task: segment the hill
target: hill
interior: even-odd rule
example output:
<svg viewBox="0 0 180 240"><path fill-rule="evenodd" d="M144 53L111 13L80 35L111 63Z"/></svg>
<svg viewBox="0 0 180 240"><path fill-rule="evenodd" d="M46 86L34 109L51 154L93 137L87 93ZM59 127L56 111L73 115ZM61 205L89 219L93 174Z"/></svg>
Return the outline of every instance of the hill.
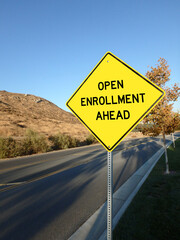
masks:
<svg viewBox="0 0 180 240"><path fill-rule="evenodd" d="M17 137L23 137L25 134L27 129L30 129L36 132L41 133L47 136L53 135L57 133L67 134L80 140L84 140L89 134L89 131L70 113L65 111L46 99L29 94L25 94L13 93L4 91L0 91L0 136L5 137L10 137L8 136Z"/></svg>

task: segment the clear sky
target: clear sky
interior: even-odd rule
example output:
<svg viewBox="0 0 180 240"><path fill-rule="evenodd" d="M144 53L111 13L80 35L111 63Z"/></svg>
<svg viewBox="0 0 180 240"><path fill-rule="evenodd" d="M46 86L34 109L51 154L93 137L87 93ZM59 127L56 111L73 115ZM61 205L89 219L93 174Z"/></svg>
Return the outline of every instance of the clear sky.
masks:
<svg viewBox="0 0 180 240"><path fill-rule="evenodd" d="M160 56L167 60L171 70L171 83L180 82L180 0L174 0L87 0L0 0L0 90L4 90L17 93L27 93L42 97L54 103L63 109L67 110L65 103L108 50L110 51L129 65L144 75L147 71L149 66L155 66ZM174 106L174 110L180 109L180 99Z"/></svg>

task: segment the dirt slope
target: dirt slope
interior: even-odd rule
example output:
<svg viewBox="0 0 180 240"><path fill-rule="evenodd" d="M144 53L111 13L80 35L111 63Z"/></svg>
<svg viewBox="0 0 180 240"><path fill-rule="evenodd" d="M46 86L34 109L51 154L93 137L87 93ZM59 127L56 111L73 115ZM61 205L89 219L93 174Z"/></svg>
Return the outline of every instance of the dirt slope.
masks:
<svg viewBox="0 0 180 240"><path fill-rule="evenodd" d="M19 137L23 136L28 128L40 133L42 133L48 136L52 134L61 133L67 134L82 140L86 138L89 134L88 130L70 113L63 110L51 102L45 99L33 95L27 94L12 93L4 91L0 91L0 136L6 137L9 136Z"/></svg>

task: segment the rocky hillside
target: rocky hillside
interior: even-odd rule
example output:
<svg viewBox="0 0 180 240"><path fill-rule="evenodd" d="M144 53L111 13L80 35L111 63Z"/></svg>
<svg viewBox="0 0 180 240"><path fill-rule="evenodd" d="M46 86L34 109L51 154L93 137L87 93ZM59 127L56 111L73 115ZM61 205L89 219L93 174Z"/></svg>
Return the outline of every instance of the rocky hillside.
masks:
<svg viewBox="0 0 180 240"><path fill-rule="evenodd" d="M43 133L47 136L52 135L57 133L61 133L69 135L77 138L83 141L89 134L88 130L70 113L63 110L51 102L43 98L28 94L24 94L12 93L4 91L0 91L0 136L6 137L10 136L19 137L23 137L27 129L31 129L39 133Z"/></svg>

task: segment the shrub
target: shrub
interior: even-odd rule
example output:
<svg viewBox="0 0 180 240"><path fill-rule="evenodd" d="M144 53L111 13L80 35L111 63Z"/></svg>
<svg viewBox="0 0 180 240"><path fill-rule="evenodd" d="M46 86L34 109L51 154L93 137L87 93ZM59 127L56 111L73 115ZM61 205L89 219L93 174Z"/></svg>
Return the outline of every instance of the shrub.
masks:
<svg viewBox="0 0 180 240"><path fill-rule="evenodd" d="M69 137L71 136L64 135L60 133L49 137L49 139L51 142L52 143L51 148L53 150L57 150L70 148L79 146L79 141L75 138Z"/></svg>
<svg viewBox="0 0 180 240"><path fill-rule="evenodd" d="M84 142L80 142L78 139L65 135L58 133L60 134L53 135L48 138L49 142L47 140L44 136L37 133L32 130L28 129L25 138L22 140L16 140L10 137L8 138L0 138L0 158L7 158L26 155L30 155L32 154L46 152L52 150L57 150L70 148L77 147L83 145L89 145L97 142L97 141L93 135L90 135Z"/></svg>
<svg viewBox="0 0 180 240"><path fill-rule="evenodd" d="M43 152L47 152L48 150L48 145L46 140L44 136L40 135L32 130L28 129L26 135L26 136L22 143L21 155L27 155L37 153Z"/></svg>
<svg viewBox="0 0 180 240"><path fill-rule="evenodd" d="M0 138L0 158L2 158L15 157L20 155L20 144L14 139L10 137L8 138Z"/></svg>
<svg viewBox="0 0 180 240"><path fill-rule="evenodd" d="M90 135L86 138L85 143L87 145L93 144L98 142L96 138L92 135Z"/></svg>
<svg viewBox="0 0 180 240"><path fill-rule="evenodd" d="M0 138L0 158L7 158L14 157L18 156L29 155L34 153L47 152L49 148L46 140L44 136L40 135L37 133L31 130L28 130L24 139L20 141L18 141L10 137L8 138Z"/></svg>

